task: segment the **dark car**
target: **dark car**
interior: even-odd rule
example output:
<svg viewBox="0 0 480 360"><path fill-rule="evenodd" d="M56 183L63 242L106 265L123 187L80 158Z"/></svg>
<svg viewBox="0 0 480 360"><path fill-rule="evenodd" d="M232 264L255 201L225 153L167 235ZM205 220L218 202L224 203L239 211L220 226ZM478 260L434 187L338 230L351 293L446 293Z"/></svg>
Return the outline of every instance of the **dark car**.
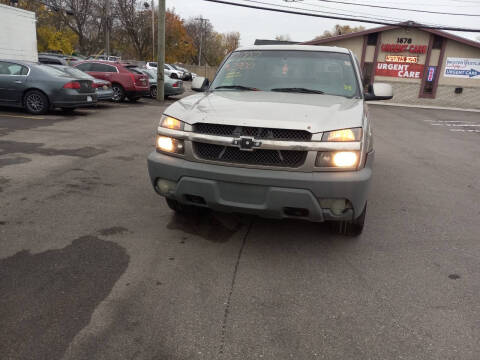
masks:
<svg viewBox="0 0 480 360"><path fill-rule="evenodd" d="M112 83L112 88L114 93L113 100L117 102L122 102L127 96L131 101L135 101L144 96L148 96L150 92L148 77L144 74L128 68L126 64L114 62L100 61L85 61L74 65L74 67L86 72L96 78L106 80Z"/></svg>
<svg viewBox="0 0 480 360"><path fill-rule="evenodd" d="M91 80L93 83L92 85L95 90L97 94L97 100L100 101L112 100L113 96L112 84L108 81L100 79L95 78L88 74L76 68L70 66L58 65L50 65L61 70L79 79Z"/></svg>
<svg viewBox="0 0 480 360"><path fill-rule="evenodd" d="M62 65L68 65L68 61L65 58L56 56L44 55L40 55L39 53L38 58L38 62L42 64Z"/></svg>
<svg viewBox="0 0 480 360"><path fill-rule="evenodd" d="M0 105L5 106L23 107L29 112L33 114L44 114L50 109L57 108L61 108L65 110L72 110L79 107L87 107L94 106L97 101L97 96L91 80L78 79L56 68L46 65L23 61L9 60L0 60Z"/></svg>

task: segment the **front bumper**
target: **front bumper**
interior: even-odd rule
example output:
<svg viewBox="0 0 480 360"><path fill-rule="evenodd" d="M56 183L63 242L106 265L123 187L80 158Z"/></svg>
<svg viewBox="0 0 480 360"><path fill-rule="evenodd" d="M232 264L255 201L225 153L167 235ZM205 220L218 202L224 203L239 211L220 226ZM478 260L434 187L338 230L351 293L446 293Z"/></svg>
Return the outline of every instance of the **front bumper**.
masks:
<svg viewBox="0 0 480 360"><path fill-rule="evenodd" d="M175 187L167 196L185 204L199 204L194 199L200 197L205 201L205 206L217 211L249 213L272 218L282 218L293 217L285 211L290 208L307 210L307 215L299 216L311 221L320 222L327 220L350 220L359 216L365 207L372 171L374 153L369 153L364 169L356 171L320 172L300 172L280 170L268 170L216 165L189 161L180 158L153 152L148 156L148 167L151 180L154 188L158 179L165 179L176 183ZM352 209L346 209L341 215L335 215L330 209L322 208L318 199L347 199L352 205Z"/></svg>

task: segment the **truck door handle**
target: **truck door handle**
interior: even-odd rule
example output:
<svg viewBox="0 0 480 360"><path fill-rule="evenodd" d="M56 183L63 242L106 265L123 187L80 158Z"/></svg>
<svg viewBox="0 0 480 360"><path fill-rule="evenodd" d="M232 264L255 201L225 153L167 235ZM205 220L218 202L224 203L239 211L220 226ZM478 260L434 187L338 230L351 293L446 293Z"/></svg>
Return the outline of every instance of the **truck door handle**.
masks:
<svg viewBox="0 0 480 360"><path fill-rule="evenodd" d="M15 81L13 82L17 84L22 84L22 82L23 81L17 80Z"/></svg>

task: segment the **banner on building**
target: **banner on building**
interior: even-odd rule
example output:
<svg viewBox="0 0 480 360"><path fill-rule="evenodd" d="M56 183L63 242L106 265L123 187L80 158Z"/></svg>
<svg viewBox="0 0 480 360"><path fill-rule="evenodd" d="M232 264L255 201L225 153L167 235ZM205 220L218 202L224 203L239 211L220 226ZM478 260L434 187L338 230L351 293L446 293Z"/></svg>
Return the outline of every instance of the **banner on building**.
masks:
<svg viewBox="0 0 480 360"><path fill-rule="evenodd" d="M480 59L468 58L457 58L447 57L446 62L444 75L445 77L468 78L473 78L480 79Z"/></svg>
<svg viewBox="0 0 480 360"><path fill-rule="evenodd" d="M408 63L418 63L418 57L414 56L393 55L388 55L386 56L385 57L385 61L388 62Z"/></svg>
<svg viewBox="0 0 480 360"><path fill-rule="evenodd" d="M385 76L402 78L406 78L419 79L422 77L424 65L412 63L413 64L401 63L396 63L378 62L375 72L375 75L381 76Z"/></svg>

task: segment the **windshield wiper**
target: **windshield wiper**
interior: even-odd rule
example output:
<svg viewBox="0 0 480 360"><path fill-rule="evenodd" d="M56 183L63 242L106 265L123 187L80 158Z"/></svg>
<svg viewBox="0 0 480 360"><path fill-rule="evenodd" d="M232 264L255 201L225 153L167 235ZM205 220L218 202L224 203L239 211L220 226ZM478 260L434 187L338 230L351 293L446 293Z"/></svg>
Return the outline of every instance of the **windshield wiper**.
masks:
<svg viewBox="0 0 480 360"><path fill-rule="evenodd" d="M282 92L302 93L319 94L324 94L324 92L320 90L316 90L312 89L297 87L292 87L290 88L275 88L271 89L271 91Z"/></svg>
<svg viewBox="0 0 480 360"><path fill-rule="evenodd" d="M214 88L214 90L219 89L232 89L250 91L259 91L259 89L252 87L245 86L241 85L226 85L222 86L219 86Z"/></svg>

